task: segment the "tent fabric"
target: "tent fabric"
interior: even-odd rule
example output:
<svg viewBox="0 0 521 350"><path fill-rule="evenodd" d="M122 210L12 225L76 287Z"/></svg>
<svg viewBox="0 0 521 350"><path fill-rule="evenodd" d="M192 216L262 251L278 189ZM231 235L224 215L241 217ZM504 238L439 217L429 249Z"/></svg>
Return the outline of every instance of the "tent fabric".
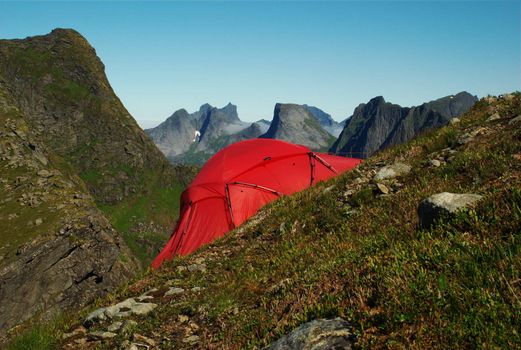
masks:
<svg viewBox="0 0 521 350"><path fill-rule="evenodd" d="M259 210L263 206L283 195L288 195L304 189L318 182L325 180L356 167L362 160L312 152L308 147L271 139L253 139L235 143L219 151L205 164L191 184L181 195L180 217L171 237L163 249L152 263L152 268L158 268L164 260L169 260L176 255L185 255L194 251L202 245L209 243L240 225Z"/></svg>

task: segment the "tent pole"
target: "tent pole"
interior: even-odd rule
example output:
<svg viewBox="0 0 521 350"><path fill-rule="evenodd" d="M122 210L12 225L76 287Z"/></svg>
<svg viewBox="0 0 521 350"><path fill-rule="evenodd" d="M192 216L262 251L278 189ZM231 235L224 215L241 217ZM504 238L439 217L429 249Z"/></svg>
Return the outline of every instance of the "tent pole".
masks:
<svg viewBox="0 0 521 350"><path fill-rule="evenodd" d="M314 154L311 152L308 153L310 164L310 172L311 170L310 179L310 186L312 186L315 178L315 163Z"/></svg>
<svg viewBox="0 0 521 350"><path fill-rule="evenodd" d="M320 157L317 154L313 153L312 152L312 157L316 159L330 170L336 174L338 174L338 172L335 168Z"/></svg>
<svg viewBox="0 0 521 350"><path fill-rule="evenodd" d="M240 185L248 187L257 188L270 192L278 196L282 196L282 193L267 187L255 184L248 183L235 181L229 184L237 185Z"/></svg>
<svg viewBox="0 0 521 350"><path fill-rule="evenodd" d="M231 222L232 229L236 227L231 204L231 200L230 197L228 184L225 184L226 202L229 210Z"/></svg>
<svg viewBox="0 0 521 350"><path fill-rule="evenodd" d="M185 226L182 232L181 231L181 236L180 236L176 246L172 253L176 253L179 248L186 233L191 222L193 213L193 203L191 202L189 202L190 212Z"/></svg>

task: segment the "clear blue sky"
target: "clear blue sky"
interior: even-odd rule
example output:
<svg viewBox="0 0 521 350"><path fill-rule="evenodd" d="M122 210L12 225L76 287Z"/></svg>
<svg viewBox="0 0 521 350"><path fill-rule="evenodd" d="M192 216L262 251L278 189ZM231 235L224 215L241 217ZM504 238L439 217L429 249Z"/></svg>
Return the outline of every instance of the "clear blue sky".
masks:
<svg viewBox="0 0 521 350"><path fill-rule="evenodd" d="M352 2L297 2L216 2L40 2L0 2L0 38L18 38L47 33L56 27L74 28L84 35L95 48L103 61L111 84L128 109L143 127L151 127L163 120L175 110L183 107L191 111L206 102L219 107L231 101L237 106L242 120L271 119L275 102L290 102L316 105L340 120L350 115L357 105L381 94L389 101L405 105L411 105L464 90L480 96L521 90L521 2L420 1Z"/></svg>

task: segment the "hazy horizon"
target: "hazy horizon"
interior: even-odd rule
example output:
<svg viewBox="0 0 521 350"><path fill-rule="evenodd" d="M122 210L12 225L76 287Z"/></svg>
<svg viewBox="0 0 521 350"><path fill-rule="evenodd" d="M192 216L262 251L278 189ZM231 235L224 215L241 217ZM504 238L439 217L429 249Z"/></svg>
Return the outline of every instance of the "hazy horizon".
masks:
<svg viewBox="0 0 521 350"><path fill-rule="evenodd" d="M313 105L332 115L335 120L340 121L350 116L356 106L380 94L388 101L405 106L411 106L465 90L475 95L500 94L521 89L521 4L512 1L498 2L432 2L428 1L406 2L328 2L263 2L176 2L40 2L0 2L0 38L7 39L46 34L56 27L72 28L80 32L93 45L104 64L111 85L129 111L144 129L156 126L181 107L193 113L205 102L220 108L230 102L237 105L240 118L245 121L254 121L262 118L271 120L275 103L284 102Z"/></svg>

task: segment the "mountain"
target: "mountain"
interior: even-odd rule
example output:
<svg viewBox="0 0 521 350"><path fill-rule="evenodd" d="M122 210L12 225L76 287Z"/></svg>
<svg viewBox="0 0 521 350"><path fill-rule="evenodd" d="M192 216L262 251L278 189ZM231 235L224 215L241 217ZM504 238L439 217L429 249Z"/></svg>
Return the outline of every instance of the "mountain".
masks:
<svg viewBox="0 0 521 350"><path fill-rule="evenodd" d="M317 119L320 124L327 132L335 137L338 137L342 130L345 122L341 122L339 123L334 120L331 115L316 107L304 104L303 106Z"/></svg>
<svg viewBox="0 0 521 350"><path fill-rule="evenodd" d="M144 130L155 143L165 156L170 159L187 151L195 138L195 131L198 129L197 124L201 115L206 114L206 111L202 112L203 106L199 111L190 115L185 109L181 109L175 112L161 124L154 128Z"/></svg>
<svg viewBox="0 0 521 350"><path fill-rule="evenodd" d="M219 109L207 104L202 105L198 111L190 114L184 109L178 110L157 127L145 130L145 131L167 158L173 163L203 165L210 157L221 149L235 142L258 137L278 138L297 143L303 143L315 149L326 149L333 141L332 135L338 135L343 127L343 123L338 123L332 119L330 115L315 107L305 105L301 106L288 104L284 105L282 116L283 123L278 115L280 109L275 108L274 124L268 120L262 119L253 123L243 122L239 119L236 106L230 103L224 107ZM277 132L268 132L272 126ZM197 132L201 134L196 136ZM326 131L330 131L331 135Z"/></svg>
<svg viewBox="0 0 521 350"><path fill-rule="evenodd" d="M271 122L265 119L261 119L257 121L254 123L258 124L262 132L262 134L267 132L268 129L271 124Z"/></svg>
<svg viewBox="0 0 521 350"><path fill-rule="evenodd" d="M258 137L264 130L264 121L253 123L243 122L239 119L236 106L230 103L222 108L217 108L207 104L202 105L198 111L190 114L184 109L179 110L158 126L145 131L172 163L180 163L202 165L214 154L224 147L236 141ZM200 134L196 138L196 131Z"/></svg>
<svg viewBox="0 0 521 350"><path fill-rule="evenodd" d="M275 106L273 119L267 132L259 137L266 138L278 139L298 144L303 144L315 150L320 150L327 149L334 140L334 137L324 130L318 121L306 107L296 104L287 104L277 103Z"/></svg>
<svg viewBox="0 0 521 350"><path fill-rule="evenodd" d="M53 339L60 348L77 348L78 342L88 348L111 349L140 347L132 343L158 344L163 349L208 349L379 348L462 349L485 348L518 349L521 344L519 305L521 289L521 211L521 93L481 99L456 123L419 135L411 142L384 150L368 159L355 170L291 196L282 196L232 232L192 254L175 259L74 316L62 328L37 326L19 337L26 339L36 333L40 339ZM110 312L145 294L147 302L158 306L147 315L129 315L106 320L94 319L106 306ZM424 204L437 196L449 201L444 210L437 206L438 218L429 226L421 226ZM463 208L453 197L469 197L479 200ZM315 326L344 318L334 329ZM115 333L99 339L109 328ZM460 211L450 213L451 206L460 207ZM311 342L315 346L302 346L302 342ZM124 323L117 331L116 321ZM331 338L344 341L330 343ZM402 169L399 174L389 169Z"/></svg>
<svg viewBox="0 0 521 350"><path fill-rule="evenodd" d="M347 119L345 126L335 143L331 146L330 151L336 154L367 158L376 152L392 145L400 144L408 141L418 134L426 130L439 127L445 125L453 118L457 117L466 112L475 104L478 98L464 91L454 95L447 96L415 107L404 107L386 102L382 96L373 98L366 104L361 104L355 108L353 115Z"/></svg>
<svg viewBox="0 0 521 350"><path fill-rule="evenodd" d="M0 336L9 328L36 315L48 315L71 308L77 308L117 287L140 269L141 262L146 263L174 223L180 192L193 174L182 168L174 168L139 127L114 93L104 72L104 66L87 40L74 30L56 29L49 34L18 40L0 40L0 233Z"/></svg>

